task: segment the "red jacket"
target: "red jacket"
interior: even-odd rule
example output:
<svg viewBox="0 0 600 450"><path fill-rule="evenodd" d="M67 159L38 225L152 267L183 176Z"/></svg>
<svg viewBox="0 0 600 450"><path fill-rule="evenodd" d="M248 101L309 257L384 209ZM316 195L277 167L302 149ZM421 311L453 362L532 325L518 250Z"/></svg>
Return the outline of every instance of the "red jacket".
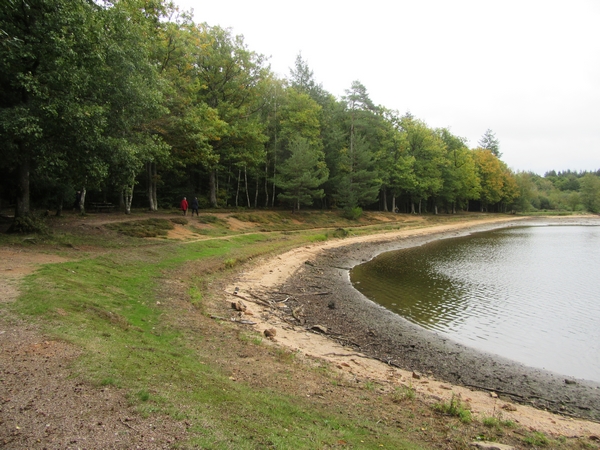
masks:
<svg viewBox="0 0 600 450"><path fill-rule="evenodd" d="M187 211L188 207L188 203L186 199L185 198L181 201L181 205L180 206L182 211Z"/></svg>

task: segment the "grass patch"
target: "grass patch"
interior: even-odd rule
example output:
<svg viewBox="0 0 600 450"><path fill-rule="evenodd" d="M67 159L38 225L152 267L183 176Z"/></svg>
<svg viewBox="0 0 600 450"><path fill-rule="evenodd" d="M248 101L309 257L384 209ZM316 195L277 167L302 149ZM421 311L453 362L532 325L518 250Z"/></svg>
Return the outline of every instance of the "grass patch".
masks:
<svg viewBox="0 0 600 450"><path fill-rule="evenodd" d="M227 228L228 226L227 222L224 220L214 215L207 214L203 214L199 216L198 215L197 220L198 222L204 224Z"/></svg>
<svg viewBox="0 0 600 450"><path fill-rule="evenodd" d="M401 403L405 401L413 401L416 397L416 391L412 386L402 385L402 386L395 388L391 394L391 398L392 402L397 403Z"/></svg>
<svg viewBox="0 0 600 450"><path fill-rule="evenodd" d="M327 240L328 238L326 234L317 234L310 236L309 239L310 242L322 242Z"/></svg>
<svg viewBox="0 0 600 450"><path fill-rule="evenodd" d="M458 417L461 422L467 424L471 423L472 419L471 411L465 405L458 397L453 394L449 402L441 402L434 405L434 410L443 414Z"/></svg>
<svg viewBox="0 0 600 450"><path fill-rule="evenodd" d="M173 223L181 225L185 225L189 224L188 219L181 217L177 217L175 218L170 218L170 221Z"/></svg>
<svg viewBox="0 0 600 450"><path fill-rule="evenodd" d="M542 432L533 432L526 436L523 440L523 442L530 446L535 447L547 447L551 444L551 440Z"/></svg>
<svg viewBox="0 0 600 450"><path fill-rule="evenodd" d="M154 218L149 219L114 223L105 225L106 228L120 233L127 236L143 238L149 237L166 236L169 230L174 229L173 220Z"/></svg>
<svg viewBox="0 0 600 450"><path fill-rule="evenodd" d="M511 420L505 420L500 416L493 416L489 417L484 417L482 420L483 425L489 428L503 428L501 427L510 428L515 428L516 426L515 422Z"/></svg>

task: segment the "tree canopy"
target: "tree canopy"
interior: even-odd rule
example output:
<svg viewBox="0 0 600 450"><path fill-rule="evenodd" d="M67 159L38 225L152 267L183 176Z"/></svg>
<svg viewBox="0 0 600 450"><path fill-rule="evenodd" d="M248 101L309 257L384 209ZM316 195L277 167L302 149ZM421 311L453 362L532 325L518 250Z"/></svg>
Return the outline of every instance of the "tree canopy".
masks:
<svg viewBox="0 0 600 450"><path fill-rule="evenodd" d="M199 198L201 206L275 206L279 205L377 209L407 212L455 212L461 209L500 211L558 205L575 209L598 210L597 174L551 173L544 177L513 173L500 158L499 141L489 128L474 149L447 128L433 129L424 120L374 104L361 81L353 81L341 99L327 92L316 79L307 61L299 54L287 78L279 78L270 70L267 58L249 49L242 36L233 35L231 30L193 21L190 15L165 1L143 2L128 0L101 3L84 0L17 0L0 3L0 197L2 204L14 206L17 218L37 208L61 210L80 191L81 205L88 199L119 202L127 213L134 206L152 209L175 206L183 196Z"/></svg>

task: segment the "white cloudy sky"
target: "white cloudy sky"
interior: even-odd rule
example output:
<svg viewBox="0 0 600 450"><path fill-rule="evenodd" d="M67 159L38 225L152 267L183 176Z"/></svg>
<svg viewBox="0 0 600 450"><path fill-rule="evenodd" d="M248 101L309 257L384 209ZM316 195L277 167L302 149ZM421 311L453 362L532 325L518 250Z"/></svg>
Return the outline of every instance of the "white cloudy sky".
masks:
<svg viewBox="0 0 600 450"><path fill-rule="evenodd" d="M454 134L467 138L470 146L474 146L488 127L496 133L504 160L513 170L530 170L542 175L549 170L600 170L600 0L372 0L368 1L308 0L299 1L245 0L173 0L184 9L194 8L195 21L232 29L234 34L241 34L250 49L269 57L273 72L286 77L299 51L326 91L340 97L355 79L365 84L374 103L403 112L409 111L432 127L449 127Z"/></svg>

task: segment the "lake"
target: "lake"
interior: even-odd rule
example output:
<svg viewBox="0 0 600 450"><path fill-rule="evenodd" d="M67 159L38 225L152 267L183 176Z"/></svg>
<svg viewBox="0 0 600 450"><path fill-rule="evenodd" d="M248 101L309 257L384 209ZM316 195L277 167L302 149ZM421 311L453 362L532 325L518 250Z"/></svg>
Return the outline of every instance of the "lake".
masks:
<svg viewBox="0 0 600 450"><path fill-rule="evenodd" d="M439 240L417 247L382 254L367 263L354 267L350 274L353 285L367 297L422 327L474 348L506 357L533 367L542 368L561 374L600 382L600 226L529 226L507 228L458 238Z"/></svg>

